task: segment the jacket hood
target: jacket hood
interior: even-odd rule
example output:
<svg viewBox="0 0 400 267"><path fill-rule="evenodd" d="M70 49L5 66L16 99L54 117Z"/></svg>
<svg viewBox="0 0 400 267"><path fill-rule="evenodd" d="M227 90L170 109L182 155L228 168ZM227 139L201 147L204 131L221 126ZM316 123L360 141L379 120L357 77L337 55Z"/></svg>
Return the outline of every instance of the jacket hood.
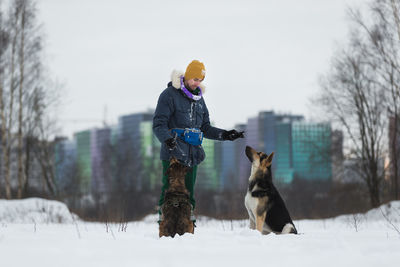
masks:
<svg viewBox="0 0 400 267"><path fill-rule="evenodd" d="M181 86L180 79L180 77L184 75L184 72L175 70L173 70L171 74L171 80L172 86L176 89L180 90ZM203 95L204 95L205 91L205 87L201 82L199 86L200 88Z"/></svg>

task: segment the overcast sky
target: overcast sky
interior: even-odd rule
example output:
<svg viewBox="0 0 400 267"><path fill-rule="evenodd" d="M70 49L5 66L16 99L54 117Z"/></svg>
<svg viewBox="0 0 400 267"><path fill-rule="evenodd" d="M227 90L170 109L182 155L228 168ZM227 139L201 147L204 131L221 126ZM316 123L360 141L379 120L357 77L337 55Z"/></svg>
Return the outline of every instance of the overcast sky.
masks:
<svg viewBox="0 0 400 267"><path fill-rule="evenodd" d="M230 128L239 123L245 123L249 117L255 117L260 110L272 110L304 115L310 119L309 99L318 89L318 75L327 71L331 55L339 43L344 41L348 34L348 23L345 8L367 2L363 0L232 0L228 1L206 0L200 1L178 0L167 1L157 0L38 0L39 21L43 23L46 36L46 50L48 66L54 77L65 84L63 95L63 104L59 116L64 135L71 136L73 132L96 126L101 128L106 106L108 124L116 123L118 116L155 108L159 94L165 89L173 69L184 71L188 63L195 58L205 63L206 71L205 83L207 90L204 97L210 113L210 118L217 127Z"/></svg>

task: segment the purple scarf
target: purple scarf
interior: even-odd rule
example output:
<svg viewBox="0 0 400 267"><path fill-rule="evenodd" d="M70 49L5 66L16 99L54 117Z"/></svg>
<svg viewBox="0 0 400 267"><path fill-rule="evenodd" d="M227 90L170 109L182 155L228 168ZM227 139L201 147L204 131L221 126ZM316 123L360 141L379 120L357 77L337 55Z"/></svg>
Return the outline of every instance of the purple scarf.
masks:
<svg viewBox="0 0 400 267"><path fill-rule="evenodd" d="M200 88L198 86L199 91L199 95L195 95L191 93L188 89L185 88L183 80L183 76L180 77L181 85L181 89L185 94L185 95L191 99L195 100L196 101L200 100L202 97L202 92Z"/></svg>

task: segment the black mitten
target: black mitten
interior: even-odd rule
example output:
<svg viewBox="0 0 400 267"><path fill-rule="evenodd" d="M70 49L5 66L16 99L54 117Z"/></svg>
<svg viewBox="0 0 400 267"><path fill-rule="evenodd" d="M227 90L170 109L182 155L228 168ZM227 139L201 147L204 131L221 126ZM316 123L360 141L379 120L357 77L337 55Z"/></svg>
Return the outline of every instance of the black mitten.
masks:
<svg viewBox="0 0 400 267"><path fill-rule="evenodd" d="M233 129L233 130L228 131L224 131L224 133L222 135L223 140L228 140L232 141L238 138L244 138L244 131L240 132L237 132L237 131Z"/></svg>

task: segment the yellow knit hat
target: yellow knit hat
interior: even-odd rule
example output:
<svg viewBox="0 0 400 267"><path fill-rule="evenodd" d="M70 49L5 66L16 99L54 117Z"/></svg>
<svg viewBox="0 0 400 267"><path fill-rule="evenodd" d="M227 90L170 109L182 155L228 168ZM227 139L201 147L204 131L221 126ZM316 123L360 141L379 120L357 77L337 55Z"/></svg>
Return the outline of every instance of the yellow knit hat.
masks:
<svg viewBox="0 0 400 267"><path fill-rule="evenodd" d="M194 60L187 66L186 71L184 75L186 81L187 80L188 80L196 78L203 80L205 77L205 68L203 63L197 60Z"/></svg>

